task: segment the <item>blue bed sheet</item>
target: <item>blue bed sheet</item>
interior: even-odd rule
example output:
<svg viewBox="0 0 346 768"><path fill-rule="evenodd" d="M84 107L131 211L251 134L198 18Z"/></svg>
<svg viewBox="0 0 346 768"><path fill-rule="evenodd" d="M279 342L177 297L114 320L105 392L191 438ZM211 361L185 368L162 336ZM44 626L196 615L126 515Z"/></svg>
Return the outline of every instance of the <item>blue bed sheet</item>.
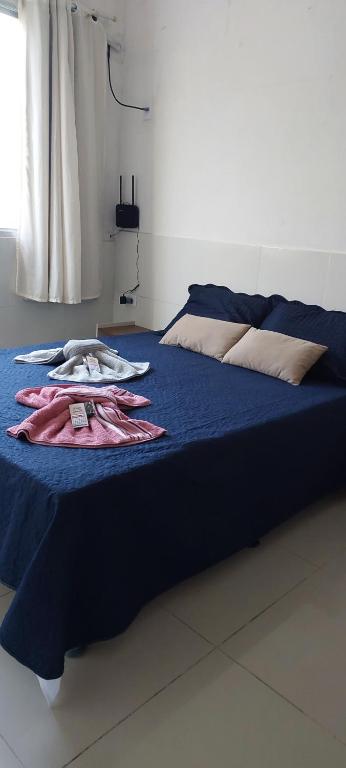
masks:
<svg viewBox="0 0 346 768"><path fill-rule="evenodd" d="M57 448L33 445L6 436L6 428L20 422L31 410L15 402L14 394L23 387L49 384L46 366L15 365L12 360L19 350L0 351L0 580L16 589L16 595L0 629L0 643L15 657L45 679L62 675L65 653L69 648L114 636L125 629L146 601L170 586L251 543L276 524L320 496L341 486L345 482L346 388L308 378L298 387L181 349L159 345L157 333L148 333L102 339L130 361L151 361L151 370L143 377L126 383L127 390L150 397L152 405L133 411L134 418L144 418L167 429L166 436L148 443L97 450Z"/></svg>

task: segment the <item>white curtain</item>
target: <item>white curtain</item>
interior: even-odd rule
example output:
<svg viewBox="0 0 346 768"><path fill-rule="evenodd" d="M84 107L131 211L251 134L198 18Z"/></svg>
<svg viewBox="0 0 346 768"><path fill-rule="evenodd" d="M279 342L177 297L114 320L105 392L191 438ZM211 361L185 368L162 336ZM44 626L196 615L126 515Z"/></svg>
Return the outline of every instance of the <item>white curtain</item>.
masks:
<svg viewBox="0 0 346 768"><path fill-rule="evenodd" d="M19 17L23 24L26 48L25 87L25 118L22 197L17 250L17 293L29 299L70 304L98 297L101 291L102 191L106 75L106 35L101 23L82 10L71 13L71 3L66 0L20 0Z"/></svg>

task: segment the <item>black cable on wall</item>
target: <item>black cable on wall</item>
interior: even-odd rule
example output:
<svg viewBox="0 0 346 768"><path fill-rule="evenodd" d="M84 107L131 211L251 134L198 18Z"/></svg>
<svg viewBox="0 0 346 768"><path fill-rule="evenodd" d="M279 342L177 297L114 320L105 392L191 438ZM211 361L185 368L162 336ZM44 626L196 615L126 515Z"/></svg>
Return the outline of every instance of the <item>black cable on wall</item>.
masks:
<svg viewBox="0 0 346 768"><path fill-rule="evenodd" d="M113 89L111 78L110 57L110 51L111 47L108 43L107 48L107 53L108 73L108 77L110 89L113 96L115 100L119 105L129 109L133 109L146 112L150 112L149 107L142 107L128 104L124 103L118 99Z"/></svg>

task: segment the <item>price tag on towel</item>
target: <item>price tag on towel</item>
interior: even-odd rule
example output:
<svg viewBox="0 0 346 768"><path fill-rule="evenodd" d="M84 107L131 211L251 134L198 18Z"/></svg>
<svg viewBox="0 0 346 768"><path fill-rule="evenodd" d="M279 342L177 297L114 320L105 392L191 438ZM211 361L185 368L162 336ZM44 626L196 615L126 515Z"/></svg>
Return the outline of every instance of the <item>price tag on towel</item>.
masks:
<svg viewBox="0 0 346 768"><path fill-rule="evenodd" d="M74 403L69 405L70 415L73 428L78 428L88 426L88 418L85 405L84 403Z"/></svg>
<svg viewBox="0 0 346 768"><path fill-rule="evenodd" d="M91 375L96 372L100 373L100 367L98 359L92 355L85 355L87 356L83 359Z"/></svg>

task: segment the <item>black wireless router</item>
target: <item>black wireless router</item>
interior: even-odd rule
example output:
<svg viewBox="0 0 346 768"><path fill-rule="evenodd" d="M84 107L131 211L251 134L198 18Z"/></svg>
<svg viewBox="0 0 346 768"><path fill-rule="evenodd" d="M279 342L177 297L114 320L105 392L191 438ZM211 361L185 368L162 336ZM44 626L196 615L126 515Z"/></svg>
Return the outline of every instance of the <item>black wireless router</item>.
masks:
<svg viewBox="0 0 346 768"><path fill-rule="evenodd" d="M135 205L134 198L135 177L132 174L132 204L122 202L122 177L120 174L120 202L116 206L116 227L123 229L131 229L139 227L139 209L137 205Z"/></svg>

